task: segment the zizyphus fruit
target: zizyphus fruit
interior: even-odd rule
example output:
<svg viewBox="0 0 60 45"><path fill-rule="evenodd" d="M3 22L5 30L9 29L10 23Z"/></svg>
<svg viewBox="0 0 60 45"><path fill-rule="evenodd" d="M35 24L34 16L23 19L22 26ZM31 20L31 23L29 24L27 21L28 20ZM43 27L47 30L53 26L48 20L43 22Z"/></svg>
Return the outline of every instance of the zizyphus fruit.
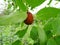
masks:
<svg viewBox="0 0 60 45"><path fill-rule="evenodd" d="M33 19L33 14L29 12L27 12L27 17L24 21L25 24L30 25L32 24L34 20Z"/></svg>

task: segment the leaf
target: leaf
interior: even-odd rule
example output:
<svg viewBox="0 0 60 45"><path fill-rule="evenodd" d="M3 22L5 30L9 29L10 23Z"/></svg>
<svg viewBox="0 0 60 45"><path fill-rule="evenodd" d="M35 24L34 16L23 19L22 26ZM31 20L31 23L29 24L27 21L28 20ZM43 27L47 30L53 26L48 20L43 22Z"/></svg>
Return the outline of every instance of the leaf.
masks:
<svg viewBox="0 0 60 45"><path fill-rule="evenodd" d="M51 35L60 35L60 16L59 15L60 15L60 13L58 14L57 15L56 17L53 19L49 21L48 22L44 27L44 31L45 30L48 37L49 38L53 36Z"/></svg>
<svg viewBox="0 0 60 45"><path fill-rule="evenodd" d="M47 43L47 45L57 45L54 39L52 38L50 38Z"/></svg>
<svg viewBox="0 0 60 45"><path fill-rule="evenodd" d="M40 45L40 41L38 39L38 41L33 44L35 45Z"/></svg>
<svg viewBox="0 0 60 45"><path fill-rule="evenodd" d="M38 26L38 32L40 43L42 45L44 45L47 40L47 36L44 29L43 30L43 26L44 25L40 24Z"/></svg>
<svg viewBox="0 0 60 45"><path fill-rule="evenodd" d="M53 0L51 0L50 1L48 4L49 6L52 1Z"/></svg>
<svg viewBox="0 0 60 45"><path fill-rule="evenodd" d="M53 34L60 35L60 17L58 17L54 19L52 23L53 33Z"/></svg>
<svg viewBox="0 0 60 45"><path fill-rule="evenodd" d="M19 8L23 11L27 11L26 7L23 2L22 0L14 0L16 1L13 0L17 6L18 7L19 5Z"/></svg>
<svg viewBox="0 0 60 45"><path fill-rule="evenodd" d="M44 29L48 38L52 37L53 33L50 31L53 30L52 25L52 23L53 19L44 23L47 23L44 25Z"/></svg>
<svg viewBox="0 0 60 45"><path fill-rule="evenodd" d="M28 45L33 45L34 44L34 40L31 39L33 38L27 38L27 41Z"/></svg>
<svg viewBox="0 0 60 45"><path fill-rule="evenodd" d="M45 21L51 19L49 18L53 18L58 17L56 16L60 13L60 9L49 7L45 7L47 8L44 8L37 13L37 19L38 19L44 22Z"/></svg>
<svg viewBox="0 0 60 45"><path fill-rule="evenodd" d="M46 30L46 34L48 38L48 39L52 37L53 36L53 32L52 34L51 30L47 31Z"/></svg>
<svg viewBox="0 0 60 45"><path fill-rule="evenodd" d="M60 1L60 0L56 0L56 1Z"/></svg>
<svg viewBox="0 0 60 45"><path fill-rule="evenodd" d="M13 45L22 45L22 44L20 40L16 40L16 41L11 44Z"/></svg>
<svg viewBox="0 0 60 45"><path fill-rule="evenodd" d="M10 9L12 6L9 2L7 9Z"/></svg>
<svg viewBox="0 0 60 45"><path fill-rule="evenodd" d="M56 40L57 45L60 45L60 36L55 36L57 37L54 37L55 42Z"/></svg>
<svg viewBox="0 0 60 45"><path fill-rule="evenodd" d="M28 28L25 28L27 29L17 31L16 36L17 34L19 38L23 38L23 37L27 31Z"/></svg>
<svg viewBox="0 0 60 45"><path fill-rule="evenodd" d="M51 21L45 22L46 24L44 26L44 30L47 31L52 30L52 21L54 20L49 20Z"/></svg>
<svg viewBox="0 0 60 45"><path fill-rule="evenodd" d="M60 45L60 36L55 36L54 38L50 38L47 43L47 45Z"/></svg>
<svg viewBox="0 0 60 45"><path fill-rule="evenodd" d="M26 12L21 11L17 11L15 12L11 13L13 14L8 15L0 16L0 25L6 25L19 23L24 21L26 18L27 17Z"/></svg>
<svg viewBox="0 0 60 45"><path fill-rule="evenodd" d="M43 3L45 0L26 0L26 3L29 5L33 8Z"/></svg>
<svg viewBox="0 0 60 45"><path fill-rule="evenodd" d="M38 31L37 27L33 26L30 33L30 37L34 40L36 41L38 38Z"/></svg>

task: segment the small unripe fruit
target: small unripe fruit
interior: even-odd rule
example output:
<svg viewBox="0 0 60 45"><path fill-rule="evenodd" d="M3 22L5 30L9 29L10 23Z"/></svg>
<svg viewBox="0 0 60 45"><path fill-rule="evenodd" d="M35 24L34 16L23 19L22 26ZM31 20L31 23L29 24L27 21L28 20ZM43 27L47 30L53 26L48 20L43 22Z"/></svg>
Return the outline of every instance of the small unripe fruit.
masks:
<svg viewBox="0 0 60 45"><path fill-rule="evenodd" d="M28 12L27 13L27 17L25 21L24 19L24 23L28 25L31 25L33 22L33 17L32 13Z"/></svg>

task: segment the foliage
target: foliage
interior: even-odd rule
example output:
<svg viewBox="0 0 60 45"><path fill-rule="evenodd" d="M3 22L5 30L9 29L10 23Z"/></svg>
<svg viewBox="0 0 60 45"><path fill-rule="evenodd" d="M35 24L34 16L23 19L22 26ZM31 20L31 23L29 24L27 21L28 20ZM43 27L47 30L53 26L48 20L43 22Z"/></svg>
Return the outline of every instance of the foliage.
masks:
<svg viewBox="0 0 60 45"><path fill-rule="evenodd" d="M60 43L60 9L51 7L46 7L40 10L39 9L39 13L38 11L36 15L32 15L34 16L34 20L33 24L29 25L27 25L24 23L24 19L25 20L27 16L27 12L29 9L27 8L31 7L31 10L36 7L40 5L44 2L46 1L44 0L9 0L8 3L9 1L8 8L6 9L10 9L13 5L13 9L12 12L9 13L9 15L6 15L0 16L0 44L2 45L6 44L4 45L60 45L59 41ZM52 0L48 3L50 4ZM12 4L9 3L12 1Z"/></svg>

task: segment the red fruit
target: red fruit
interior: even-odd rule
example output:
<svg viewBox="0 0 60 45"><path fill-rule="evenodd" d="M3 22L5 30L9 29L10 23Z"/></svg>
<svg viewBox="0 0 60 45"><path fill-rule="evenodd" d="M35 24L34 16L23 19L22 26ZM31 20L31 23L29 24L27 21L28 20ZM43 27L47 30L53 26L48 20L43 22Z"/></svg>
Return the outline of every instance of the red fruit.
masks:
<svg viewBox="0 0 60 45"><path fill-rule="evenodd" d="M27 17L25 21L23 22L28 25L29 25L33 23L33 15L29 12L27 12Z"/></svg>

